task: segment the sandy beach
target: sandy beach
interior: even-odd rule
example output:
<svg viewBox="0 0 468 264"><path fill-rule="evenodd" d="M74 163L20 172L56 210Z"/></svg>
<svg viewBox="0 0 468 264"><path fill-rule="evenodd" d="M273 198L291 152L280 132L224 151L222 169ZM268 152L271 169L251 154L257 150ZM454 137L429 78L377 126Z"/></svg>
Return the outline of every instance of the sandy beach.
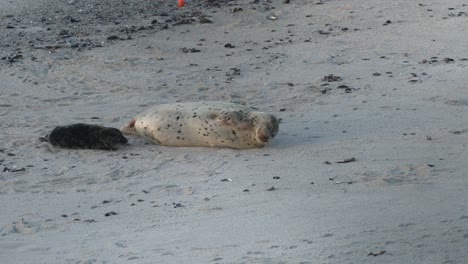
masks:
<svg viewBox="0 0 468 264"><path fill-rule="evenodd" d="M341 263L418 263L468 264L468 2L460 0L445 1L321 0L260 0L187 0L184 8L177 7L177 1L113 0L0 0L0 129L0 260L6 264L29 263ZM120 128L137 114L158 104L207 100L242 103L273 114L281 119L279 134L264 148L250 149L165 147L152 144L139 137L128 136L129 144L116 151L52 149L38 139L57 126L81 122Z"/></svg>

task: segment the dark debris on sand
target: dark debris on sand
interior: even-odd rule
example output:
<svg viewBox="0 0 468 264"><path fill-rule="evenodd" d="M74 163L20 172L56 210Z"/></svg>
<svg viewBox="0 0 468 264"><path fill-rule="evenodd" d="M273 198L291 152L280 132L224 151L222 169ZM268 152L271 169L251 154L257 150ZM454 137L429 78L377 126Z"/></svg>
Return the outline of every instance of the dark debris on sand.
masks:
<svg viewBox="0 0 468 264"><path fill-rule="evenodd" d="M206 20L206 16L200 10L208 10L214 7L229 5L231 1L202 1L191 4L190 8L178 8L175 1L158 1L136 0L131 1L117 0L82 0L78 1L44 1L38 4L38 8L19 10L14 12L0 14L0 18L4 21L5 30L0 30L0 59L12 64L22 58L18 51L29 49L42 49L54 51L61 49L87 50L112 44L113 41L132 39L143 32L156 32L180 25L196 23Z"/></svg>

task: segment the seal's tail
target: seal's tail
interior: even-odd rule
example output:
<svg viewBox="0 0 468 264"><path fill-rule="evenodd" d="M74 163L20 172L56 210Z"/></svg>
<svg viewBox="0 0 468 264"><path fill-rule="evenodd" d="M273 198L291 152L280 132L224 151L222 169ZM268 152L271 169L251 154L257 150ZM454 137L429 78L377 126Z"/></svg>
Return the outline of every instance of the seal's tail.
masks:
<svg viewBox="0 0 468 264"><path fill-rule="evenodd" d="M121 128L120 127L120 131L124 134L131 135L136 135L135 126L136 119L134 118L126 125Z"/></svg>

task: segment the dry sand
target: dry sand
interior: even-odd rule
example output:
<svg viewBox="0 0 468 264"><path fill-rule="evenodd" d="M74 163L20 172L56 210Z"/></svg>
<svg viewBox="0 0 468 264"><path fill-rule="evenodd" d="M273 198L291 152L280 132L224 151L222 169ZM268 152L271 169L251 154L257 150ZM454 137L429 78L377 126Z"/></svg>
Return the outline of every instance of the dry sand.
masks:
<svg viewBox="0 0 468 264"><path fill-rule="evenodd" d="M1 140L0 145L0 258L2 263L448 263L468 263L468 113L468 5L463 0L386 1L382 0L322 1L191 1L183 8L177 8L174 1L21 0L0 2L0 83ZM278 136L266 148L250 150L160 147L131 136L129 145L115 152L84 150L58 150L54 152L37 140L58 125L85 122L120 127L135 114L161 102L219 100L245 103L273 113L282 119ZM354 157L350 163L336 163Z"/></svg>

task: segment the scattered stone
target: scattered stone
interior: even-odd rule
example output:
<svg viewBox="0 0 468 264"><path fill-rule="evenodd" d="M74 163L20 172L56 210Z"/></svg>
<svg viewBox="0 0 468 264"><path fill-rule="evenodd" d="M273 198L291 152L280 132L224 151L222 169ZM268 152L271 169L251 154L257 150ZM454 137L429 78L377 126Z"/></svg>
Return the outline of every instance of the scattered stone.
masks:
<svg viewBox="0 0 468 264"><path fill-rule="evenodd" d="M275 176L274 175L273 179L277 180L281 178L279 176Z"/></svg>
<svg viewBox="0 0 468 264"><path fill-rule="evenodd" d="M224 178L226 179L222 179L221 182L232 182L232 179Z"/></svg>
<svg viewBox="0 0 468 264"><path fill-rule="evenodd" d="M277 189L273 186L269 188L268 187L267 191L273 191Z"/></svg>
<svg viewBox="0 0 468 264"><path fill-rule="evenodd" d="M318 33L322 35L328 35L331 33L326 31L320 30L318 30Z"/></svg>
<svg viewBox="0 0 468 264"><path fill-rule="evenodd" d="M353 89L346 85L340 85L336 87L339 89L344 89L346 93L351 93Z"/></svg>
<svg viewBox="0 0 468 264"><path fill-rule="evenodd" d="M357 159L353 157L351 158L345 159L340 161L336 161L336 163L346 163L355 162L356 160Z"/></svg>
<svg viewBox="0 0 468 264"><path fill-rule="evenodd" d="M449 131L453 134L458 135L463 133L466 132L464 129L456 129Z"/></svg>
<svg viewBox="0 0 468 264"><path fill-rule="evenodd" d="M332 163L328 161L326 161L322 164L331 165Z"/></svg>
<svg viewBox="0 0 468 264"><path fill-rule="evenodd" d="M194 48L187 48L185 47L180 50L184 53L197 53L201 51L201 50Z"/></svg>
<svg viewBox="0 0 468 264"><path fill-rule="evenodd" d="M235 46L229 43L228 43L223 46L226 48L235 48Z"/></svg>
<svg viewBox="0 0 468 264"><path fill-rule="evenodd" d="M322 81L331 82L337 82L342 80L343 79L339 76L335 76L334 74L330 74L325 76L322 78Z"/></svg>
<svg viewBox="0 0 468 264"><path fill-rule="evenodd" d="M11 64L12 63L14 63L18 61L18 60L23 58L24 57L20 54L14 54L16 55L5 56L0 58L0 60L4 60Z"/></svg>
<svg viewBox="0 0 468 264"><path fill-rule="evenodd" d="M371 252L367 255L370 256L377 256L382 255L387 251L384 250L382 250L378 252Z"/></svg>
<svg viewBox="0 0 468 264"><path fill-rule="evenodd" d="M179 208L184 207L181 203L173 203L174 208Z"/></svg>
<svg viewBox="0 0 468 264"><path fill-rule="evenodd" d="M244 11L242 10L244 9L240 8L237 7L233 9L233 13L238 13L236 12Z"/></svg>
<svg viewBox="0 0 468 264"><path fill-rule="evenodd" d="M108 40L118 40L121 38L115 35L110 35L112 36L108 36L107 39Z"/></svg>
<svg viewBox="0 0 468 264"><path fill-rule="evenodd" d="M450 63L455 62L455 60L451 58L445 58L442 60L446 63Z"/></svg>
<svg viewBox="0 0 468 264"><path fill-rule="evenodd" d="M115 215L117 215L117 213L113 211L106 213L105 214L106 218L107 217Z"/></svg>
<svg viewBox="0 0 468 264"><path fill-rule="evenodd" d="M268 14L267 19L272 20L277 20L277 16L273 15L269 15Z"/></svg>
<svg viewBox="0 0 468 264"><path fill-rule="evenodd" d="M213 23L213 21L205 17L201 18L199 22L200 24L204 24Z"/></svg>

